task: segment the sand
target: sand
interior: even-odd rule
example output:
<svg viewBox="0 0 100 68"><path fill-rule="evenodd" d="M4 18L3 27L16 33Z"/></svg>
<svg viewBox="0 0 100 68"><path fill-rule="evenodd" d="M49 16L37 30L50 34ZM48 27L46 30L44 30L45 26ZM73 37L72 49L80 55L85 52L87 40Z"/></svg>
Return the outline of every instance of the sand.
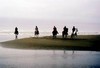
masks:
<svg viewBox="0 0 100 68"><path fill-rule="evenodd" d="M69 37L65 39L61 38L60 36L55 39L54 40L51 36L39 37L38 38L34 37L20 39L12 40L4 42L1 42L3 48L4 47L10 48L25 49L49 49L47 50L51 49L55 49L59 50L57 49L62 50L80 50L91 51L89 50L94 51L100 51L100 45L99 47L100 43L99 44L100 40L100 35L80 35L76 38L72 39Z"/></svg>

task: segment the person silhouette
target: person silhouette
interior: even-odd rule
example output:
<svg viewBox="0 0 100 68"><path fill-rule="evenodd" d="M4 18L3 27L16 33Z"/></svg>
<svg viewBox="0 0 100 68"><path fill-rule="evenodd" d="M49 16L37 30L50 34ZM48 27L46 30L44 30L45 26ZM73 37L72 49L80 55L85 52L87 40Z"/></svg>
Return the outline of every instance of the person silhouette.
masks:
<svg viewBox="0 0 100 68"><path fill-rule="evenodd" d="M14 31L15 37L16 40L18 37L19 31L18 33L18 29L19 28L15 27L15 33Z"/></svg>
<svg viewBox="0 0 100 68"><path fill-rule="evenodd" d="M54 26L52 34L53 34L53 38L56 38L56 36L58 33L57 28Z"/></svg>
<svg viewBox="0 0 100 68"><path fill-rule="evenodd" d="M38 37L39 33L38 27L36 25L35 30L35 36Z"/></svg>
<svg viewBox="0 0 100 68"><path fill-rule="evenodd" d="M68 32L68 28L66 28L66 25L63 29L62 36L63 38L67 38Z"/></svg>
<svg viewBox="0 0 100 68"><path fill-rule="evenodd" d="M35 30L38 31L38 27L36 25Z"/></svg>

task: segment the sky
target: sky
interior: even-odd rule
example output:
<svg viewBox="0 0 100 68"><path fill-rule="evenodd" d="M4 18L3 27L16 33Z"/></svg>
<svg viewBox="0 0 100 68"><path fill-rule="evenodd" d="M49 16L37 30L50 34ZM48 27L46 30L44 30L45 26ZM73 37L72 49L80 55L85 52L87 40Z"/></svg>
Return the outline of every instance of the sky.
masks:
<svg viewBox="0 0 100 68"><path fill-rule="evenodd" d="M40 31L45 31L47 32L52 31L53 26L56 26L58 29L58 31L62 31L63 27L65 26L69 28L69 31L71 31L72 27L75 26L79 29L80 32L100 32L99 30L100 28L100 0L0 0L0 31L13 31L15 27L18 27L19 29L19 31L34 31L35 26L39 26L38 27Z"/></svg>

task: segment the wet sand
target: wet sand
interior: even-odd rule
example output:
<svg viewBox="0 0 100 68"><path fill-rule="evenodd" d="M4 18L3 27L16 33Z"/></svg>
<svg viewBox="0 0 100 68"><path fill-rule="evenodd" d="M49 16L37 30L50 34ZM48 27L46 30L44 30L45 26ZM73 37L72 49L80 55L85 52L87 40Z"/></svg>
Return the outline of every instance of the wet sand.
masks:
<svg viewBox="0 0 100 68"><path fill-rule="evenodd" d="M3 48L4 47L11 48L26 49L55 49L59 50L57 49L62 50L83 50L87 51L85 50L90 51L100 51L100 46L99 48L100 42L99 44L100 40L100 35L80 35L76 38L72 39L69 37L66 39L62 39L60 36L55 39L54 39L50 36L41 37L37 38L33 37L20 39L12 40L4 42L1 42Z"/></svg>

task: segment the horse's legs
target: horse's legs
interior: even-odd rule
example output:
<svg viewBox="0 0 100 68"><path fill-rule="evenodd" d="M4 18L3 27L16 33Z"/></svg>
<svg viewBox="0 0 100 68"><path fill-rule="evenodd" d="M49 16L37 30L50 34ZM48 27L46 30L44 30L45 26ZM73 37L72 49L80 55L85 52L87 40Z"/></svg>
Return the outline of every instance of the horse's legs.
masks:
<svg viewBox="0 0 100 68"><path fill-rule="evenodd" d="M62 33L62 38L64 38L64 30Z"/></svg>
<svg viewBox="0 0 100 68"><path fill-rule="evenodd" d="M53 38L56 38L56 35L53 35Z"/></svg>
<svg viewBox="0 0 100 68"><path fill-rule="evenodd" d="M55 37L54 33L53 35L53 39Z"/></svg>
<svg viewBox="0 0 100 68"><path fill-rule="evenodd" d="M73 32L71 35L71 38L73 38Z"/></svg>
<svg viewBox="0 0 100 68"><path fill-rule="evenodd" d="M65 38L67 38L67 34L66 33Z"/></svg>
<svg viewBox="0 0 100 68"><path fill-rule="evenodd" d="M55 37L56 39L56 34Z"/></svg>
<svg viewBox="0 0 100 68"><path fill-rule="evenodd" d="M64 34L62 34L62 38L64 38Z"/></svg>
<svg viewBox="0 0 100 68"><path fill-rule="evenodd" d="M15 39L17 39L18 38L16 33L15 35Z"/></svg>

